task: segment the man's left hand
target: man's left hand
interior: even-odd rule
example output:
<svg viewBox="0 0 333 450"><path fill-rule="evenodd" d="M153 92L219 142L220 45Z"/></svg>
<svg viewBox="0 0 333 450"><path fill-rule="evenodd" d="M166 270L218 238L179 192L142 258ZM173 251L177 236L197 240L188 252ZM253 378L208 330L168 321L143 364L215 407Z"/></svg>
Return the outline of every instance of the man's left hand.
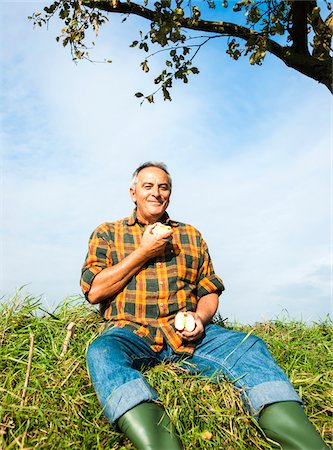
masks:
<svg viewBox="0 0 333 450"><path fill-rule="evenodd" d="M196 326L194 330L191 332L185 331L185 330L181 332L177 331L178 336L183 340L185 340L189 342L198 340L198 339L202 337L205 328L203 323L199 315L195 312L187 311L187 314L191 314L194 317Z"/></svg>

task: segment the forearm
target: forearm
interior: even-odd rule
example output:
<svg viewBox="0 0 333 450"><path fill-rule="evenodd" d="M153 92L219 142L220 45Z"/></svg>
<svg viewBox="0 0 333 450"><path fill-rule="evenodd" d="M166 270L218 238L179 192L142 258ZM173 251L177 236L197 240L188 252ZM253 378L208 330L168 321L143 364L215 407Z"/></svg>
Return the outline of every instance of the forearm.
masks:
<svg viewBox="0 0 333 450"><path fill-rule="evenodd" d="M117 264L104 269L94 278L88 297L89 302L94 304L102 301L105 299L114 295L122 289L128 282L140 269L147 261L151 257L140 247L133 252Z"/></svg>
<svg viewBox="0 0 333 450"><path fill-rule="evenodd" d="M218 296L216 293L212 293L204 296L199 299L197 306L196 312L200 318L204 326L209 323L212 319L217 310L218 306Z"/></svg>
<svg viewBox="0 0 333 450"><path fill-rule="evenodd" d="M143 235L139 246L130 254L117 264L106 268L99 273L93 280L88 296L88 300L92 303L98 303L118 293L139 270L149 260L164 253L165 247L168 239L172 234L172 229L155 234L152 232L156 224L148 225Z"/></svg>

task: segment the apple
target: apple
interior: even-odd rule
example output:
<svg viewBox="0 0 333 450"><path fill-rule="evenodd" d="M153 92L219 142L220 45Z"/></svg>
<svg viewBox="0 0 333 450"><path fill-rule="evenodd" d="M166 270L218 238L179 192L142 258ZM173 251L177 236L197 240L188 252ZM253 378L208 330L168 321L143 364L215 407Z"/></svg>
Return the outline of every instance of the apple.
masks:
<svg viewBox="0 0 333 450"><path fill-rule="evenodd" d="M162 224L163 223L157 222L156 223L156 224L152 231L153 234L156 235L160 235L165 233L166 232L171 230L172 228L170 226Z"/></svg>
<svg viewBox="0 0 333 450"><path fill-rule="evenodd" d="M195 329L196 325L194 317L186 312L178 312L176 316L175 317L175 328L179 331L186 331L191 332Z"/></svg>

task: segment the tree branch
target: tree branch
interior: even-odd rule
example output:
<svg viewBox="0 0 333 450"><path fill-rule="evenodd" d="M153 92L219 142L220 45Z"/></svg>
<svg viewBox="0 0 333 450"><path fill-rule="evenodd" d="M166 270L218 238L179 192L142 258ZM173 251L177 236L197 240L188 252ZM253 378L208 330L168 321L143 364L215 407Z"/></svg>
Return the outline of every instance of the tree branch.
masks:
<svg viewBox="0 0 333 450"><path fill-rule="evenodd" d="M259 32L241 25L222 21L209 21L203 20L198 17L178 17L174 27L182 28L233 37L245 40L249 47L261 42L263 46L263 51L267 50L282 61L288 66L326 85L332 93L332 59L329 53L332 36L331 25L331 14L327 19L327 24L320 16L320 11L315 0L303 1L294 0L290 4L290 19L292 26L290 33L292 40L292 46L283 46L267 36L267 31ZM118 0L106 1L97 1L83 0L82 4L88 8L100 10L111 13L133 14L152 22L158 22L163 21L163 13L155 11L131 1L122 2ZM308 44L308 22L312 26L315 34L314 38L312 55L310 55ZM165 19L170 19L168 12L165 12ZM172 10L169 14L172 18Z"/></svg>
<svg viewBox="0 0 333 450"><path fill-rule="evenodd" d="M198 31L213 32L230 36L241 37L239 38L248 39L252 36L259 34L254 31L242 26L227 22L221 21L207 21L198 19L196 20L192 18L179 18L178 21L181 27ZM112 3L107 1L90 1L88 0L83 2L84 5L91 8L96 8L108 12L114 13L133 14L142 17L151 21L156 18L156 13L154 11L130 1L125 3L119 1L115 3L118 6L112 6Z"/></svg>
<svg viewBox="0 0 333 450"><path fill-rule="evenodd" d="M299 2L295 0L291 2L290 16L292 24L292 27L290 31L290 35L292 39L292 50L298 54L307 55L309 54L308 44L307 15L308 9L312 2L306 1Z"/></svg>
<svg viewBox="0 0 333 450"><path fill-rule="evenodd" d="M248 40L253 37L265 37L271 48L274 48L275 52L274 54L279 57L285 53L283 51L284 47L260 33L243 26L228 22L220 21L208 21L199 19L187 18L179 18L178 20L180 27L197 31L201 31L220 34L220 35L236 37L247 41ZM150 21L154 20L156 17L156 13L149 9L133 2L128 2L124 3L117 1L116 6L112 6L111 2L103 1L86 1L84 1L84 5L88 7L101 9L101 10L113 13L134 14Z"/></svg>
<svg viewBox="0 0 333 450"><path fill-rule="evenodd" d="M133 14L142 17L151 21L155 19L155 12L146 7L142 6L130 1L126 2L114 1L96 1L84 0L83 5L90 8L94 8L108 12L114 13Z"/></svg>

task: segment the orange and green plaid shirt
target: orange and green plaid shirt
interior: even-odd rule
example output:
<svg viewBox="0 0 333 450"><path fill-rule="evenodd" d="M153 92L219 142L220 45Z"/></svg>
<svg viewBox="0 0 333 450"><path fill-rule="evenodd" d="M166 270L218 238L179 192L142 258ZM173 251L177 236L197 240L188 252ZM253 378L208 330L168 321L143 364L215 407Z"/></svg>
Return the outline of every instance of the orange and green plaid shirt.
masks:
<svg viewBox="0 0 333 450"><path fill-rule="evenodd" d="M160 221L171 226L173 230L172 241L167 243L164 255L150 259L129 281L127 285L115 295L100 304L101 313L112 325L128 328L147 341L155 352L161 351L166 340L177 353L192 353L194 349L194 343L184 343L176 333L174 326L174 318L177 312L186 310L195 311L199 299L207 294L214 293L220 295L224 288L222 280L215 274L206 243L199 232L193 226L171 220L166 213ZM86 299L95 276L104 269L118 263L138 247L146 226L138 222L135 209L130 217L111 223L104 223L97 227L90 237L87 256L82 269L81 286Z"/></svg>

